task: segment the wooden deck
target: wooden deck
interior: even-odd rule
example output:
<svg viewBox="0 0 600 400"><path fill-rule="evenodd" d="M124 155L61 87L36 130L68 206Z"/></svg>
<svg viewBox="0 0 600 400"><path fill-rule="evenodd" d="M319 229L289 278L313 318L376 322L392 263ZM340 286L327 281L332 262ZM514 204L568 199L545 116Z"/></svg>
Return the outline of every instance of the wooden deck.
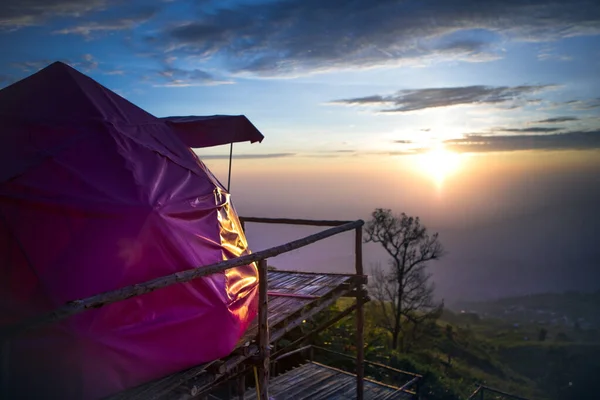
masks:
<svg viewBox="0 0 600 400"><path fill-rule="evenodd" d="M308 318L332 304L341 297L350 295L365 279L362 275L314 273L276 270L268 272L268 317L271 343L275 342L285 334ZM132 399L146 400L151 399L185 399L205 390L218 380L235 370L235 367L256 354L257 346L253 343L258 331L256 318L239 343L237 348L229 357L209 363L203 364L145 384L110 397L111 400Z"/></svg>
<svg viewBox="0 0 600 400"><path fill-rule="evenodd" d="M276 400L351 400L356 399L356 376L352 374L314 362L309 362L278 376L271 378L269 385L269 396ZM412 394L402 391L397 388L370 380L364 379L364 400L406 400L414 398ZM256 389L246 391L245 400L256 400Z"/></svg>

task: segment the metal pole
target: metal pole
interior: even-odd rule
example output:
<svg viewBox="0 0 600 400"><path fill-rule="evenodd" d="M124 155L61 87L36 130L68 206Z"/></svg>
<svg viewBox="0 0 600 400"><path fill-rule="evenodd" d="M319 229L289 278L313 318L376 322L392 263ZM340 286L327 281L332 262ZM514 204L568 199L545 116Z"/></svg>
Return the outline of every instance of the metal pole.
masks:
<svg viewBox="0 0 600 400"><path fill-rule="evenodd" d="M229 165L228 174L228 180L227 191L230 192L231 171L232 167L232 163L233 145L233 141L230 145Z"/></svg>

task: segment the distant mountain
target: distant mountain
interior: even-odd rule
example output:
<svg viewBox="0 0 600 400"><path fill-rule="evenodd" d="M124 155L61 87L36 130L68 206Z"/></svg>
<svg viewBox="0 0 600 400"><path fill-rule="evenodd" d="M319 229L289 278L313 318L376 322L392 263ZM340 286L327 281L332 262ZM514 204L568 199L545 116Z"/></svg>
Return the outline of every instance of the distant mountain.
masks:
<svg viewBox="0 0 600 400"><path fill-rule="evenodd" d="M503 298L491 301L482 301L478 302L468 301L458 301L448 307L457 312L477 313L482 317L492 317L514 322L535 322L539 324L560 325L585 329L595 329L600 328L600 291L593 293L570 292L560 293L549 293Z"/></svg>

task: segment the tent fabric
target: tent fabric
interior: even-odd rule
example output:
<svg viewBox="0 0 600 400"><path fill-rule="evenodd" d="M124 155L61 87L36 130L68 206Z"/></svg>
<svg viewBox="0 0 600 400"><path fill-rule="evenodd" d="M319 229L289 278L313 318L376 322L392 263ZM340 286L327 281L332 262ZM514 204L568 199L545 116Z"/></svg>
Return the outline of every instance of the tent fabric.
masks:
<svg viewBox="0 0 600 400"><path fill-rule="evenodd" d="M264 137L256 127L243 115L238 116L217 115L213 116L164 117L160 119L167 123L184 143L190 147L199 148L222 145L232 143L250 141L251 143L262 142Z"/></svg>
<svg viewBox="0 0 600 400"><path fill-rule="evenodd" d="M0 328L52 310L68 302L187 269L202 266L250 253L230 195L193 152L174 134L170 126L65 64L55 63L27 78L0 91L0 297ZM28 332L12 339L8 358L10 390L26 398L97 399L137 385L230 354L256 314L257 270L253 263L85 312L58 323Z"/></svg>

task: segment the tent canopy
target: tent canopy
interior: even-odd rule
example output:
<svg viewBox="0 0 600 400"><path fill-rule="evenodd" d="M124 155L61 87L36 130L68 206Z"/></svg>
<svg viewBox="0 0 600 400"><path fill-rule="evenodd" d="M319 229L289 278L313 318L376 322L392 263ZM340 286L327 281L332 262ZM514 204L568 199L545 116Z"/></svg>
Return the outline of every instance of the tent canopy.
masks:
<svg viewBox="0 0 600 400"><path fill-rule="evenodd" d="M250 141L251 143L260 142L265 138L256 127L243 115L238 116L217 115L213 116L164 117L160 119L167 123L184 143L190 147L201 148L221 145L233 143Z"/></svg>

